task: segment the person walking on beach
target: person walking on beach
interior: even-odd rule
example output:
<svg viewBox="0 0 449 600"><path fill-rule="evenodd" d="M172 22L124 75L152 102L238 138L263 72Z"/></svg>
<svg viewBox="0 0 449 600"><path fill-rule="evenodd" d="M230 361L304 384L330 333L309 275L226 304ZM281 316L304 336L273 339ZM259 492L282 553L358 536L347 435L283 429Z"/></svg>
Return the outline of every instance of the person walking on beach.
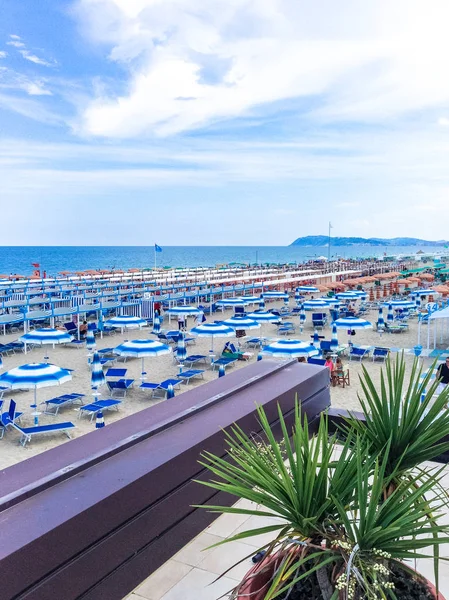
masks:
<svg viewBox="0 0 449 600"><path fill-rule="evenodd" d="M179 314L178 317L178 327L179 331L184 331L185 329L185 317L183 314Z"/></svg>

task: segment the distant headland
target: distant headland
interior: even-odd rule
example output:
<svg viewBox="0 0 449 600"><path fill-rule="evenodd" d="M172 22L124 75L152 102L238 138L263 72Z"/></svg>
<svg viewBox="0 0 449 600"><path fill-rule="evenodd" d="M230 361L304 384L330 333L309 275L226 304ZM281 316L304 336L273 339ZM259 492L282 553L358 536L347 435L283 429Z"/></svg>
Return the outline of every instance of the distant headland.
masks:
<svg viewBox="0 0 449 600"><path fill-rule="evenodd" d="M416 238L400 237L387 239L379 238L345 237L331 237L331 246L338 247L359 245L372 246L426 246L430 247L445 246L449 244L449 242L444 240L434 241L424 240ZM329 241L329 237L321 234L316 236L307 236L298 238L289 246L327 246Z"/></svg>

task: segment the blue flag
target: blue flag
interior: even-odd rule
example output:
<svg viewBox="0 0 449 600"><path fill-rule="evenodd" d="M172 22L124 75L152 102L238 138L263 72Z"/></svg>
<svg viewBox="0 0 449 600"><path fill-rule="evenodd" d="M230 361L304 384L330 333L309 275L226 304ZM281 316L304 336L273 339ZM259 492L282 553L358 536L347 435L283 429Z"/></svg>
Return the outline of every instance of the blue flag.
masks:
<svg viewBox="0 0 449 600"><path fill-rule="evenodd" d="M162 248L156 244L155 245L155 252L162 252Z"/></svg>

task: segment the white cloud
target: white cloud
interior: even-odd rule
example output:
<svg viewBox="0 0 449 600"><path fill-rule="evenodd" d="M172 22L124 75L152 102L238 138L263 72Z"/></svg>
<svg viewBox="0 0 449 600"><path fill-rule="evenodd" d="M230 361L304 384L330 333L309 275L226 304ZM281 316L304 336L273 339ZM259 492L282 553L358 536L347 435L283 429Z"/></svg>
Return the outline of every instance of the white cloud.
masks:
<svg viewBox="0 0 449 600"><path fill-rule="evenodd" d="M48 61L39 57L27 50L21 50L19 51L23 58L27 60L36 64L49 67L54 66L54 63Z"/></svg>
<svg viewBox="0 0 449 600"><path fill-rule="evenodd" d="M5 51L0 51L0 59L6 58L7 56L7 52Z"/></svg>
<svg viewBox="0 0 449 600"><path fill-rule="evenodd" d="M11 34L9 37L12 39L16 40L20 40L21 38L21 37L15 34Z"/></svg>
<svg viewBox="0 0 449 600"><path fill-rule="evenodd" d="M25 44L23 42L14 40L12 41L7 42L7 45L14 46L12 47L19 48L24 48L25 46Z"/></svg>
<svg viewBox="0 0 449 600"><path fill-rule="evenodd" d="M324 0L318 4L299 0L179 0L78 0L78 11L86 32L94 42L109 45L111 59L130 66L128 92L117 96L110 94L97 96L85 107L79 125L80 132L101 136L123 138L152 133L163 136L201 127L214 121L248 115L255 109L277 101L321 96L320 107L312 113L315 120L382 120L449 103L449 80L441 75L449 70L449 40L445 26L449 18L449 6L445 0L434 0L431 10L419 0L397 0L392 8L390 0L382 0L367 5L350 0Z"/></svg>
<svg viewBox="0 0 449 600"><path fill-rule="evenodd" d="M438 124L442 126L449 126L449 118L443 117L442 117L438 119Z"/></svg>
<svg viewBox="0 0 449 600"><path fill-rule="evenodd" d="M29 95L34 96L48 96L52 95L52 92L45 88L41 82L37 81L34 82L30 81L23 84L23 88Z"/></svg>

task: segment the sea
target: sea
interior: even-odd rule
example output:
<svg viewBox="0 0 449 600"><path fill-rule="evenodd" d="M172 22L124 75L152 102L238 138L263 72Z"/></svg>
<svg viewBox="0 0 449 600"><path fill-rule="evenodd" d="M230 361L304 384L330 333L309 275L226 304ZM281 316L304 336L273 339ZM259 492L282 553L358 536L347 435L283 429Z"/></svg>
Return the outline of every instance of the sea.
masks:
<svg viewBox="0 0 449 600"><path fill-rule="evenodd" d="M33 270L32 263L38 263L47 276L54 276L63 271L79 271L89 269L110 269L153 268L156 261L157 267L184 267L213 266L234 263L264 264L269 263L300 263L310 260L328 256L328 247L270 246L162 246L162 252L154 253L154 246L41 246L2 246L0 250L0 274L8 275L15 274L30 275ZM354 246L331 248L331 258L380 258L386 256L413 256L420 248L416 246L378 247L358 245ZM444 247L434 247L424 246L422 250L428 255L447 255L449 251Z"/></svg>

